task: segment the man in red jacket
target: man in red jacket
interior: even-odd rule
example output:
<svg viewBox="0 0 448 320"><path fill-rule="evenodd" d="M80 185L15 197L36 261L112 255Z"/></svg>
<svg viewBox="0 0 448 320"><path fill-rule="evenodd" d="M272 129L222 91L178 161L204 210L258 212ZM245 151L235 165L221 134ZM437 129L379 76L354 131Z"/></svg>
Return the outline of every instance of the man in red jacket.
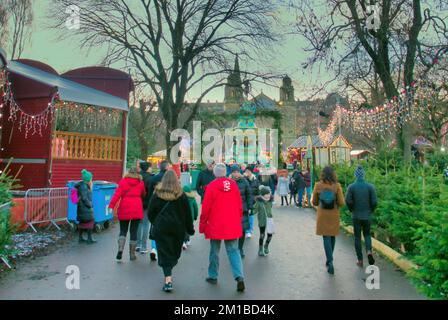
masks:
<svg viewBox="0 0 448 320"><path fill-rule="evenodd" d="M237 185L233 180L226 178L226 166L221 163L214 166L213 171L216 179L207 186L202 205L199 232L205 234L205 238L210 240L210 250L208 274L206 281L213 284L217 283L219 264L219 253L222 239L224 241L229 261L231 265L234 278L237 282L237 291L241 292L245 290L242 260L238 246L238 239L243 236L242 225L243 207L239 190Z"/></svg>

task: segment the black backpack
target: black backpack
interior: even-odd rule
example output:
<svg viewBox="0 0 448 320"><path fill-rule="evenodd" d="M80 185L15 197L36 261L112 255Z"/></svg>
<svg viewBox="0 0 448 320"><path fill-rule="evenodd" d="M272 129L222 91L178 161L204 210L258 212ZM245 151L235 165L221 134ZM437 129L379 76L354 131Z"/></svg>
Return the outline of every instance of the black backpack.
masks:
<svg viewBox="0 0 448 320"><path fill-rule="evenodd" d="M322 190L319 197L320 199L320 204L323 209L328 209L330 210L335 208L336 197L336 193L334 191L327 189L323 189L325 190Z"/></svg>

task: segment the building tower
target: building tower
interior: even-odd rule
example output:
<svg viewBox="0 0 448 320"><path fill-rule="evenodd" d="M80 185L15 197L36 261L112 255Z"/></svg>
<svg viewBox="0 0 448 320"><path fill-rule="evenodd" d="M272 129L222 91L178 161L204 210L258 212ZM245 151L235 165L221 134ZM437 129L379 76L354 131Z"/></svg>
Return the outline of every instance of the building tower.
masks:
<svg viewBox="0 0 448 320"><path fill-rule="evenodd" d="M226 85L225 86L224 109L226 111L235 112L239 110L241 105L244 101L244 93L242 85L241 75L240 71L238 55L236 55L235 60L234 68L231 74L228 76Z"/></svg>
<svg viewBox="0 0 448 320"><path fill-rule="evenodd" d="M282 85L280 88L280 94L279 109L282 115L282 138L283 148L286 148L295 141L298 135L297 120L297 104L295 100L294 93L294 89L291 78L286 75L282 81Z"/></svg>

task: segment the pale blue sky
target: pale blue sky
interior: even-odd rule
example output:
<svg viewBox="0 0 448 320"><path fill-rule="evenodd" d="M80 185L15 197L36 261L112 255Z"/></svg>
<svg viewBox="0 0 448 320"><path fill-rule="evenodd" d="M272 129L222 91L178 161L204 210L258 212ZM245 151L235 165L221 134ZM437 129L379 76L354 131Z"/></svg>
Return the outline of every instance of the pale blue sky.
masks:
<svg viewBox="0 0 448 320"><path fill-rule="evenodd" d="M26 48L22 57L41 61L50 65L60 73L73 69L81 67L95 65L99 64L105 53L105 48L99 48L89 51L85 49L80 49L80 41L72 37L68 40L58 41L57 38L58 33L54 30L47 28L48 16L50 0L35 0L34 8L35 16L32 35L30 44ZM317 70L314 74L304 73L301 64L306 58L305 54L302 47L302 39L298 36L287 36L284 42L276 48L275 58L271 60L270 65L261 65L255 61L253 65L247 65L245 61L240 61L241 69L245 69L250 71L254 68L259 69L269 69L274 70L280 74L288 73L294 82L296 97L302 99L310 95L311 91L311 84L320 84L329 78L325 71L318 73ZM273 99L279 99L278 88L264 85L254 82L252 95L257 95L262 91ZM214 100L222 101L224 93L223 88L219 88L207 96L205 100L216 101ZM201 90L207 88L207 84L197 86L188 99L193 99L201 93ZM284 33L292 31L285 28ZM67 28L65 32L71 32ZM121 68L117 65L112 67ZM282 83L278 81L278 86Z"/></svg>

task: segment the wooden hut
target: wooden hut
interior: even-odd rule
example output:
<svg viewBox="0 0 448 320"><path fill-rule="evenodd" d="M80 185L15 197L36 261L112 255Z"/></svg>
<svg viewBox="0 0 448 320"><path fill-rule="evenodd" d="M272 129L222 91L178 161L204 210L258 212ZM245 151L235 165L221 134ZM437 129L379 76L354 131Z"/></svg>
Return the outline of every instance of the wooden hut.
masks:
<svg viewBox="0 0 448 320"><path fill-rule="evenodd" d="M129 94L133 89L132 78L122 71L101 67L92 67L73 70L60 75L51 67L38 61L28 60L7 61L2 71L8 81L3 87L3 107L1 111L1 151L2 167L10 158L14 158L12 168L24 166L19 177L24 189L65 186L68 180L80 180L80 172L84 168L92 172L95 180L105 180L117 183L122 176L125 168L127 141L127 123Z"/></svg>
<svg viewBox="0 0 448 320"><path fill-rule="evenodd" d="M350 152L352 148L351 144L341 135L334 138L331 142L326 144L320 139L318 135L315 135L310 137L312 149L312 153L313 165L322 167L331 164L346 162L350 161ZM308 156L308 136L301 136L288 147L288 162L292 163L296 161L300 166L310 168L310 159Z"/></svg>

